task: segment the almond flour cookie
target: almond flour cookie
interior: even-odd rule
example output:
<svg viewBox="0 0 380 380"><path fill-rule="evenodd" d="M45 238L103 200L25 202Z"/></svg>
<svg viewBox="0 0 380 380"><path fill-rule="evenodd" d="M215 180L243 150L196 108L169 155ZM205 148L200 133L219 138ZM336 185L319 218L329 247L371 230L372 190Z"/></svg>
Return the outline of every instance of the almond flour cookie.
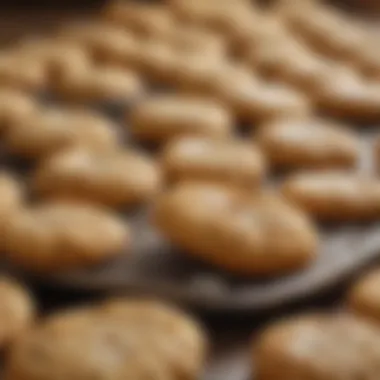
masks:
<svg viewBox="0 0 380 380"><path fill-rule="evenodd" d="M366 221L380 218L380 183L378 180L360 176L353 174L348 174L331 171L333 172L311 173L301 173L292 176L285 181L282 186L282 192L288 199L302 208L314 217L318 219L329 221Z"/></svg>
<svg viewBox="0 0 380 380"><path fill-rule="evenodd" d="M12 350L6 366L5 380L55 380L72 377L78 380L87 379L94 376L104 380L123 379L141 380L150 378L158 380L196 380L201 374L205 360L206 346L206 338L198 323L183 313L171 307L152 301L119 300L121 301L110 301L95 307L68 311L52 316L20 339ZM36 351L42 359L36 360Z"/></svg>
<svg viewBox="0 0 380 380"><path fill-rule="evenodd" d="M141 80L137 74L127 70L109 66L110 67L91 67L83 71L74 71L59 82L55 89L59 96L74 102L87 103L98 103L131 102L142 96L143 92L143 85Z"/></svg>
<svg viewBox="0 0 380 380"><path fill-rule="evenodd" d="M314 169L337 168L351 168L355 166L358 160L360 149L360 143L358 137L348 129L336 123L320 119L282 119L263 125L255 136L262 150L270 163L274 168L281 169L296 169L305 168Z"/></svg>
<svg viewBox="0 0 380 380"><path fill-rule="evenodd" d="M149 201L157 194L161 187L161 178L159 169L149 157L140 152L129 150L118 150L100 153L81 149L71 149L57 154L41 162L33 177L33 188L42 196L50 198L66 198L114 207L123 207L135 205Z"/></svg>
<svg viewBox="0 0 380 380"><path fill-rule="evenodd" d="M5 238L7 254L11 263L29 271L46 273L66 271L102 263L114 257L122 251L129 248L130 242L129 230L123 221L116 216L101 209L86 204L63 203L50 203L39 205L25 209L9 218L5 231Z"/></svg>
<svg viewBox="0 0 380 380"><path fill-rule="evenodd" d="M349 315L308 315L279 322L273 326L266 329L254 344L253 355L258 380L325 380L329 379L342 380L350 379L354 376L358 379L377 379L380 375L380 369L378 365L380 358L380 330L362 320Z"/></svg>
<svg viewBox="0 0 380 380"><path fill-rule="evenodd" d="M261 83L255 80L247 81L244 77L235 79L232 77L219 82L214 90L215 96L229 108L234 111L238 118L243 122L252 123L262 122L277 118L292 116L292 117L308 115L311 111L311 106L309 101L305 95L284 85L279 84Z"/></svg>
<svg viewBox="0 0 380 380"><path fill-rule="evenodd" d="M0 277L0 297L1 301L0 308L0 346L2 349L13 343L15 339L17 339L29 328L33 321L35 316L35 306L31 296L24 287L23 287L15 281L6 277Z"/></svg>
<svg viewBox="0 0 380 380"><path fill-rule="evenodd" d="M164 150L162 155L161 162L167 178L171 181L198 180L205 180L220 183L230 184L250 188L260 185L265 171L265 165L264 158L259 150L251 144L236 140L227 141L221 140L214 140L202 137L186 137L170 142Z"/></svg>
<svg viewBox="0 0 380 380"><path fill-rule="evenodd" d="M357 314L367 318L376 323L380 323L380 272L379 267L362 276L353 286L348 295L348 305L351 311Z"/></svg>
<svg viewBox="0 0 380 380"><path fill-rule="evenodd" d="M37 111L38 106L34 99L30 96L23 93L17 90L11 89L2 89L0 92L0 132L4 132L16 123L29 117L33 117L33 116Z"/></svg>
<svg viewBox="0 0 380 380"><path fill-rule="evenodd" d="M163 143L174 137L186 135L202 135L217 138L226 138L231 134L233 125L232 117L228 111L220 104L211 100L196 97L164 95L159 96L143 101L132 110L130 119L131 129L134 136L139 140L151 143Z"/></svg>
<svg viewBox="0 0 380 380"><path fill-rule="evenodd" d="M5 135L5 145L8 151L17 156L34 159L41 159L59 150L77 145L98 151L114 149L118 146L118 140L116 132L116 126L109 120L97 113L83 110L71 109L56 109L52 108L42 110L34 116L16 123L9 129Z"/></svg>
<svg viewBox="0 0 380 380"><path fill-rule="evenodd" d="M141 37L151 38L158 37L164 37L172 33L175 26L174 20L172 15L166 7L162 5L147 4L128 2L117 0L106 5L105 9L103 11L103 19L111 24L123 27Z"/></svg>
<svg viewBox="0 0 380 380"><path fill-rule="evenodd" d="M159 199L154 214L154 222L160 232L174 244L183 249L190 255L216 267L238 275L254 276L258 275L267 276L287 273L301 268L310 263L316 255L317 243L317 235L313 226L305 215L274 194L266 193L253 194L239 189L210 184L182 183Z"/></svg>

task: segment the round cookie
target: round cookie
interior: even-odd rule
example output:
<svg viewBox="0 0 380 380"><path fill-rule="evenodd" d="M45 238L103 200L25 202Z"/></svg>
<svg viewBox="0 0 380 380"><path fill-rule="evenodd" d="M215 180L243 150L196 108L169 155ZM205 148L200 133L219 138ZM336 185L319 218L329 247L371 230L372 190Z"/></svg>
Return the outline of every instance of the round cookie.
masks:
<svg viewBox="0 0 380 380"><path fill-rule="evenodd" d="M221 105L215 101L197 97L187 96L181 96L163 95L148 99L135 106L130 115L130 125L132 134L139 140L151 143L163 143L174 137L186 135L202 135L217 138L225 138L231 135L233 124L232 115Z"/></svg>
<svg viewBox="0 0 380 380"><path fill-rule="evenodd" d="M226 141L222 140L217 140L201 137L184 137L173 141L168 144L162 154L161 161L163 169L168 179L173 182L188 180L203 180L240 186L250 188L256 187L261 184L265 171L265 161L260 151L252 144L237 140Z"/></svg>
<svg viewBox="0 0 380 380"><path fill-rule="evenodd" d="M69 199L80 200L113 207L128 207L149 201L158 193L161 187L161 177L159 168L149 157L140 152L129 150L118 150L100 153L82 149L71 149L54 155L47 159L42 161L32 178L33 188L42 196L55 199Z"/></svg>
<svg viewBox="0 0 380 380"><path fill-rule="evenodd" d="M254 136L271 166L277 169L302 169L351 168L355 166L358 160L360 152L360 142L357 136L352 132L341 125L327 120L319 119L282 119L261 126L260 130Z"/></svg>
<svg viewBox="0 0 380 380"><path fill-rule="evenodd" d="M380 181L366 177L361 177L355 174L330 171L329 172L309 173L299 173L286 179L282 185L282 192L284 196L314 217L326 221L341 221L345 222L354 221L366 221L375 220L380 217Z"/></svg>
<svg viewBox="0 0 380 380"><path fill-rule="evenodd" d="M17 156L33 159L41 159L59 150L77 145L98 151L114 149L118 146L118 137L116 131L116 125L99 113L77 109L51 109L43 109L32 117L15 123L5 134L4 139L5 146L9 152Z"/></svg>
<svg viewBox="0 0 380 380"><path fill-rule="evenodd" d="M283 117L300 117L310 114L311 110L311 105L307 97L300 92L284 85L272 83L261 83L255 80L248 81L243 76L236 78L226 78L218 83L214 91L215 96L237 115L242 122L252 123L263 122L273 119Z"/></svg>
<svg viewBox="0 0 380 380"><path fill-rule="evenodd" d="M0 349L6 348L28 330L33 322L35 315L35 306L31 296L27 290L15 281L10 278L4 277L0 277L0 297L1 301L0 306Z"/></svg>
<svg viewBox="0 0 380 380"><path fill-rule="evenodd" d="M173 17L168 8L163 5L157 4L156 5L150 4L127 2L117 0L107 4L102 13L103 19L110 24L120 26L134 33L138 36L147 38L164 37L172 33L173 30L176 26Z"/></svg>
<svg viewBox="0 0 380 380"><path fill-rule="evenodd" d="M255 363L256 376L260 380L325 380L329 379L344 380L355 377L359 379L377 379L380 375L380 370L377 364L380 359L380 329L352 316L343 314L344 315L311 315L296 317L277 323L265 330L254 344L253 351L253 359Z"/></svg>
<svg viewBox="0 0 380 380"><path fill-rule="evenodd" d="M378 267L363 276L356 282L350 290L347 298L348 306L351 311L376 323L380 323L380 271Z"/></svg>
<svg viewBox="0 0 380 380"><path fill-rule="evenodd" d="M128 249L130 242L129 230L125 223L115 215L104 210L86 204L57 202L38 205L25 209L9 218L5 231L5 239L7 255L11 263L29 271L46 273L67 271L73 269L94 265L105 262L121 252Z"/></svg>
<svg viewBox="0 0 380 380"><path fill-rule="evenodd" d="M106 67L90 67L82 71L73 71L57 84L55 89L59 96L70 101L84 103L120 103L133 102L142 96L144 90L142 82L140 78L136 73L110 66Z"/></svg>
<svg viewBox="0 0 380 380"><path fill-rule="evenodd" d="M0 131L3 132L21 120L31 117L37 112L38 107L36 102L32 97L14 89L2 89L0 92Z"/></svg>
<svg viewBox="0 0 380 380"><path fill-rule="evenodd" d="M317 243L317 233L307 217L275 194L265 193L254 194L250 191L213 184L181 183L158 200L153 216L154 222L160 232L174 244L183 249L190 255L223 270L239 275L254 276L259 275L264 276L279 275L299 269L310 263L316 257Z"/></svg>
<svg viewBox="0 0 380 380"><path fill-rule="evenodd" d="M5 380L51 380L72 377L79 380L94 376L104 380L125 379L144 380L150 378L160 380L180 380L185 379L194 380L198 378L202 371L205 359L206 339L202 330L196 321L174 308L152 301L119 300L107 302L98 306L70 311L52 316L27 334L14 346L6 366ZM43 360L36 360L36 352L43 356Z"/></svg>

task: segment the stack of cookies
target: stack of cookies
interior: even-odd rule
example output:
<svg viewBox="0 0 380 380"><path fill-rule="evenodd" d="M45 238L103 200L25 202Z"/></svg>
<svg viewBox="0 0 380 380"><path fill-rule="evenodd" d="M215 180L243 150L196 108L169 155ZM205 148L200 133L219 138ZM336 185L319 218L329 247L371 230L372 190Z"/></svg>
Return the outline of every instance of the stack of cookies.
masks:
<svg viewBox="0 0 380 380"><path fill-rule="evenodd" d="M266 9L247 0L168 0L156 3L110 2L94 19L67 25L48 36L22 40L2 51L0 58L0 130L4 155L8 164L0 175L0 245L8 261L18 269L42 276L105 265L121 255L128 255L135 237L126 211L149 208L149 224L178 250L222 273L250 279L288 275L312 265L318 255L321 237L319 223L359 223L380 221L380 181L375 170L362 174L362 124L380 122L380 54L376 48L376 33L358 21L317 0L279 0ZM202 328L187 315L155 301L116 300L55 315L31 327L36 313L30 295L11 280L5 278L0 287L3 297L4 330L0 336L0 344L11 349L5 372L5 380L98 379L169 380L195 380L203 370L207 343ZM380 337L380 293L374 289L380 277L378 272L351 291L348 311L343 316L311 315L286 321L266 330L254 345L253 356L257 366L258 380L380 379ZM380 167L380 136L373 149L371 168Z"/></svg>

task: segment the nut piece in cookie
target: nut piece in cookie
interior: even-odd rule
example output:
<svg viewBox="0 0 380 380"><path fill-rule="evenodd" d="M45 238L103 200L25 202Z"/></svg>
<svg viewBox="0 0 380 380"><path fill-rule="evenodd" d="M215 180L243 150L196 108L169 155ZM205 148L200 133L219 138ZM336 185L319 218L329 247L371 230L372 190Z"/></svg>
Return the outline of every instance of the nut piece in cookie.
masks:
<svg viewBox="0 0 380 380"><path fill-rule="evenodd" d="M263 156L256 146L252 144L238 140L216 140L203 137L184 137L175 140L169 143L164 150L161 159L162 166L167 178L171 181L196 180L204 180L240 186L250 188L260 185L265 172L265 164Z"/></svg>
<svg viewBox="0 0 380 380"><path fill-rule="evenodd" d="M124 379L145 380L149 378L157 380L194 380L199 378L204 367L207 345L205 335L198 323L184 313L158 302L145 300L136 301L126 300L109 301L91 308L76 309L52 316L20 339L13 348L6 366L5 380L49 380L73 378L79 380L94 377L104 380Z"/></svg>
<svg viewBox="0 0 380 380"><path fill-rule="evenodd" d="M273 167L277 169L298 169L302 168L313 169L338 168L351 168L355 166L358 160L360 149L360 142L357 136L347 128L331 121L320 119L297 119L287 118L278 120L262 125L258 133L254 136L259 145Z"/></svg>
<svg viewBox="0 0 380 380"><path fill-rule="evenodd" d="M235 274L251 276L260 275L277 275L299 269L310 263L316 255L318 237L314 227L304 213L293 207L278 196L268 193L252 195L251 191L212 184L182 183L164 195L157 203L154 215L154 222L160 232L174 244L186 251L190 255L214 266Z"/></svg>
<svg viewBox="0 0 380 380"><path fill-rule="evenodd" d="M159 191L161 187L161 177L158 165L146 155L137 151L127 150L118 150L101 153L83 149L71 149L54 155L41 162L33 177L33 189L42 196L55 199L60 198L78 200L114 207L125 207L140 204L151 200Z"/></svg>
<svg viewBox="0 0 380 380"><path fill-rule="evenodd" d="M348 305L351 311L357 314L367 318L379 324L380 322L380 269L376 268L363 276L355 283L349 292L348 297Z"/></svg>
<svg viewBox="0 0 380 380"><path fill-rule="evenodd" d="M29 328L33 321L35 316L35 306L31 296L25 288L12 279L5 277L0 277L0 297L1 301L0 316L0 348L4 348L13 343L14 340L19 338Z"/></svg>
<svg viewBox="0 0 380 380"><path fill-rule="evenodd" d="M377 364L380 359L380 330L360 319L353 316L344 315L311 315L296 317L280 322L266 329L254 344L253 351L257 380L303 380L350 379L354 373L357 379L376 379L380 377L380 370Z"/></svg>
<svg viewBox="0 0 380 380"><path fill-rule="evenodd" d="M201 135L216 138L225 138L231 135L233 124L232 115L221 105L217 102L207 99L188 96L167 96L159 96L143 101L132 110L130 119L131 131L136 138L142 141L159 144L166 142L174 137L186 135Z"/></svg>
<svg viewBox="0 0 380 380"><path fill-rule="evenodd" d="M340 221L344 222L363 221L368 221L380 218L380 181L366 177L361 177L355 174L330 171L332 172L306 173L299 173L290 177L284 181L282 188L282 192L285 197L315 218L325 221Z"/></svg>
<svg viewBox="0 0 380 380"><path fill-rule="evenodd" d="M5 146L9 152L17 156L33 159L39 159L44 158L52 153L65 148L76 146L81 146L98 151L108 150L113 149L118 146L118 137L116 131L116 127L113 122L101 115L94 112L72 109L52 109L43 109L37 114L30 118L21 120L10 127L5 135L4 142Z"/></svg>
<svg viewBox="0 0 380 380"><path fill-rule="evenodd" d="M98 264L106 261L128 249L130 242L130 235L129 230L125 223L115 215L102 209L83 204L67 203L48 203L25 209L9 218L5 231L5 242L7 254L11 263L27 270L38 272L59 272Z"/></svg>

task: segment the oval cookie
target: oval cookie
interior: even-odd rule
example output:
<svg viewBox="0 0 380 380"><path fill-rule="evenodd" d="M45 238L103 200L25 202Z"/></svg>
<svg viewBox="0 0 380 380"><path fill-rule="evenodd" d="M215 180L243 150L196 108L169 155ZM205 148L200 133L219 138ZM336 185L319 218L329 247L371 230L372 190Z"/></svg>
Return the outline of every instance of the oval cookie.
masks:
<svg viewBox="0 0 380 380"><path fill-rule="evenodd" d="M41 159L61 149L76 146L81 146L98 151L114 149L118 146L118 137L116 131L116 126L109 120L100 114L88 111L72 109L43 109L35 115L27 119L19 121L9 128L4 138L5 145L8 151L17 156L34 159Z"/></svg>
<svg viewBox="0 0 380 380"><path fill-rule="evenodd" d="M260 185L265 171L265 165L264 158L259 150L254 145L237 140L226 141L222 140L216 140L200 137L185 137L176 140L168 144L164 150L161 159L163 169L168 179L172 181L197 180L202 180L235 185L251 188Z"/></svg>
<svg viewBox="0 0 380 380"><path fill-rule="evenodd" d="M143 380L149 378L160 380L168 380L197 379L201 373L205 361L206 339L200 326L187 315L168 306L152 301L127 300L110 301L96 306L71 310L50 317L23 337L13 348L6 366L5 379L10 380L56 380L71 377L80 380L95 376L104 380L125 379ZM36 355L42 359L37 361Z"/></svg>
<svg viewBox="0 0 380 380"><path fill-rule="evenodd" d="M295 169L306 168L313 169L336 168L350 168L355 166L358 160L360 149L360 142L357 136L352 132L339 124L325 120L319 119L285 119L262 125L259 131L255 136L259 145L273 167L280 169Z"/></svg>
<svg viewBox="0 0 380 380"><path fill-rule="evenodd" d="M378 267L363 276L356 282L350 290L348 296L348 306L350 310L359 315L367 318L376 323L380 323L380 271Z"/></svg>
<svg viewBox="0 0 380 380"><path fill-rule="evenodd" d="M33 299L27 290L18 283L10 278L4 277L0 277L0 296L1 300L0 315L0 320L1 324L0 331L0 346L2 349L11 344L29 329L35 317L35 307Z"/></svg>
<svg viewBox="0 0 380 380"><path fill-rule="evenodd" d="M97 153L81 149L71 149L55 155L41 162L32 179L34 189L42 196L50 198L65 198L79 200L114 207L125 207L139 204L149 201L157 194L161 187L161 178L158 166L147 156L139 152L130 150L117 150L109 152Z"/></svg>
<svg viewBox="0 0 380 380"><path fill-rule="evenodd" d="M10 218L5 229L5 240L7 255L11 263L29 271L48 273L65 271L102 263L114 257L123 250L128 250L130 237L128 228L123 221L116 216L101 209L82 204L58 203L48 203L22 210Z"/></svg>
<svg viewBox="0 0 380 380"><path fill-rule="evenodd" d="M261 380L272 380L276 379L289 380L304 380L349 379L353 377L364 379L377 379L380 375L380 370L377 364L380 359L380 330L352 316L346 315L309 315L294 318L277 323L265 330L254 344L253 355L257 378Z"/></svg>
<svg viewBox="0 0 380 380"><path fill-rule="evenodd" d="M130 118L131 130L134 136L139 140L154 143L163 143L174 137L186 135L202 135L217 138L223 138L227 137L231 134L233 125L232 117L228 111L217 102L201 98L184 96L159 96L143 101L132 110Z"/></svg>
<svg viewBox="0 0 380 380"><path fill-rule="evenodd" d="M329 221L367 221L376 219L380 217L380 183L378 180L359 176L352 174L348 174L332 171L334 172L306 173L302 173L292 176L285 181L282 186L282 193L291 201L296 204L314 217L318 219Z"/></svg>
<svg viewBox="0 0 380 380"><path fill-rule="evenodd" d="M274 194L259 194L253 195L240 189L208 184L188 184L184 183L179 185L165 195L158 201L154 214L154 222L160 232L178 247L184 249L192 256L214 266L235 274L251 276L260 275L277 275L299 269L310 263L316 255L317 241L316 231L306 216ZM277 239L272 239L274 233Z"/></svg>

